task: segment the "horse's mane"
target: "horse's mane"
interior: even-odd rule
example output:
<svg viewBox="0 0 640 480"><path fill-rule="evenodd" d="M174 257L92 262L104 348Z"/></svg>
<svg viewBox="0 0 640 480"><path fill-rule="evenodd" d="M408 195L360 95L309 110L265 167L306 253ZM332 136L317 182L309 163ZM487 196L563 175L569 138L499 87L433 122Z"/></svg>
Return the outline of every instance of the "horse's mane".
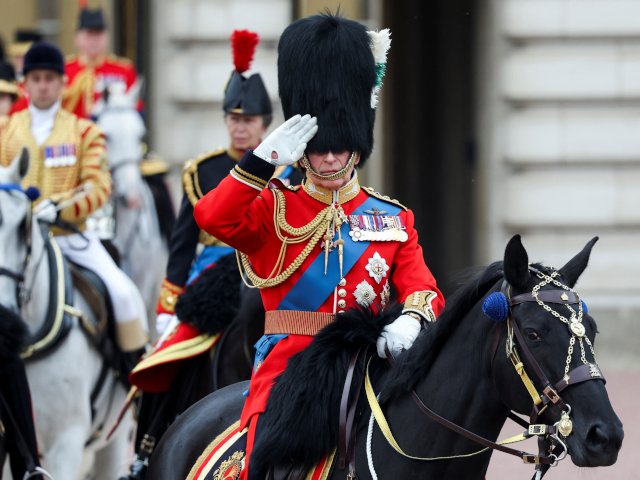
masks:
<svg viewBox="0 0 640 480"><path fill-rule="evenodd" d="M432 326L418 338L412 348L399 356L395 365L384 381L381 397L381 402L388 402L408 392L426 376L447 339L474 305L503 277L503 262L499 261L488 266L478 275L467 281L447 299L446 307Z"/></svg>

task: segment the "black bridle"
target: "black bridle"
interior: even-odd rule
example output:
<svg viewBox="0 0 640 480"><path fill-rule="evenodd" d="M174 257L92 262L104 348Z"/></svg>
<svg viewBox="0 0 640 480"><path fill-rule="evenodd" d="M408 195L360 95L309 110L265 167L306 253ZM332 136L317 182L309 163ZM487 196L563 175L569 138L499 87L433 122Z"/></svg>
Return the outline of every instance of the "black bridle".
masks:
<svg viewBox="0 0 640 480"><path fill-rule="evenodd" d="M25 242L27 249L27 253L20 272L13 271L0 266L0 276L5 276L10 278L16 282L16 298L18 307L21 307L30 300L30 291L24 289L25 273L31 258L32 245L31 244L31 235L33 218L32 207L32 200L27 196L29 202L26 215ZM0 184L0 190L25 192L19 185L11 184ZM2 216L0 211L0 225L2 221Z"/></svg>
<svg viewBox="0 0 640 480"><path fill-rule="evenodd" d="M528 293L509 298L509 285L504 279L501 289L507 304L506 317L496 321L495 337L490 359L492 366L502 335L502 324L506 323L510 329L507 333L507 356L513 360L513 354L517 358L516 342L526 357L543 387L541 396L529 379L522 362L514 363L516 370L525 384L534 401L529 423L510 411L508 417L526 429L522 435L523 439L537 436L539 450L538 455L533 455L481 437L440 416L424 404L413 388L411 394L412 398L422 412L445 427L485 447L519 457L527 464L536 465L536 480L540 480L550 466L554 466L567 455L567 448L558 435L567 436L571 433L570 406L561 399L560 392L570 386L590 380L601 380L607 382L597 366L593 364L584 364L573 369L555 384L550 383L526 343L519 328L512 315L511 307L526 302L537 302L536 297L545 302L563 304L577 303L581 301L576 292L564 290L550 290ZM558 405L562 412L561 420L554 425L536 424L537 419L550 404ZM356 443L348 441L349 431L340 431L341 438L340 459L352 454ZM366 396L373 395L373 399L369 398L370 406L379 408L372 390ZM387 348L385 351L388 361L393 365L395 361ZM541 278L542 273L530 265L528 269ZM560 423L564 420L569 422L568 434ZM415 460L431 461L435 459L410 457ZM365 373L365 382L369 384L368 367ZM559 456L553 453L563 451ZM355 468L349 473L355 475ZM444 458L458 458L454 456ZM385 432L385 437L390 440Z"/></svg>

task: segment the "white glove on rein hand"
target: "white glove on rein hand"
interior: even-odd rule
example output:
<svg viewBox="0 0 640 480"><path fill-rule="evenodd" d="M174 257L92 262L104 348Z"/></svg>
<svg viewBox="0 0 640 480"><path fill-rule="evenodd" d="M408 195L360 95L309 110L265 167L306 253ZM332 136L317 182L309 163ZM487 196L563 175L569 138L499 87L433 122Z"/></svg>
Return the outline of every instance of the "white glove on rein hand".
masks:
<svg viewBox="0 0 640 480"><path fill-rule="evenodd" d="M55 222L58 212L56 208L56 204L49 199L43 199L38 205L37 211L33 216L39 221L46 222L51 224Z"/></svg>
<svg viewBox="0 0 640 480"><path fill-rule="evenodd" d="M385 350L386 345L394 357L404 349L408 349L412 346L420 331L421 327L421 322L411 316L402 314L394 322L384 327L383 331L377 341L377 350L380 357L386 359Z"/></svg>
<svg viewBox="0 0 640 480"><path fill-rule="evenodd" d="M164 333L168 326L171 322L175 315L167 313L159 313L156 318L156 331L160 336Z"/></svg>
<svg viewBox="0 0 640 480"><path fill-rule="evenodd" d="M253 154L266 161L276 166L286 166L291 165L298 161L302 156L307 147L307 143L314 137L318 130L316 117L296 115L284 123L271 133L253 152Z"/></svg>

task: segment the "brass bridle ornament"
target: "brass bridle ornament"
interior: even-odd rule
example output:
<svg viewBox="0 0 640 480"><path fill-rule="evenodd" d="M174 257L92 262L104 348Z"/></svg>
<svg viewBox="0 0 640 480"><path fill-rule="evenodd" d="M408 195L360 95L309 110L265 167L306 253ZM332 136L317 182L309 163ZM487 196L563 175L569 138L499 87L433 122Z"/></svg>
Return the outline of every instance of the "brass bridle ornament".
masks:
<svg viewBox="0 0 640 480"><path fill-rule="evenodd" d="M543 466L555 466L567 456L567 446L562 440L571 434L573 427L570 417L571 406L562 400L560 392L569 386L591 380L606 381L598 366L593 346L585 334L586 330L582 324L584 306L577 293L557 280L557 270L548 275L529 265L529 270L542 281L530 292L510 298L510 287L505 279L500 290L486 297L483 306L483 311L496 323L495 338L491 354L492 364L496 355L502 334L502 324L507 324L506 353L533 400L533 409L528 423L510 411L508 417L526 429L524 433L499 442L493 442L477 435L441 417L426 406L413 389L411 394L418 407L428 416L442 425L484 446L484 449L469 454L432 458L413 457L404 453L393 436L371 385L367 366L365 380L365 390L372 412L372 418L369 425L369 437L371 436L374 418L388 442L398 453L414 460L428 461L461 458L479 454L489 449L498 450L521 458L525 464L534 464L536 471L535 479L540 480L544 474ZM568 326L571 335L564 377L554 384L549 381L526 344L521 332L512 316L511 307L526 302L536 302ZM553 425L537 424L537 420L550 404L558 406L562 412L560 420ZM534 455L505 446L533 437L538 437L538 454ZM530 379L518 354L517 343L543 386L542 396ZM569 371L576 338L580 344L582 365ZM546 303L565 304L571 313L569 320L549 307ZM595 363L587 362L583 340L589 345ZM549 284L559 286L562 290L539 290ZM558 456L553 452L556 447L563 450ZM393 359L387 349L387 357L393 365ZM578 312L569 305L578 303ZM371 464L372 459L369 451L366 451ZM492 304L498 308L486 308Z"/></svg>

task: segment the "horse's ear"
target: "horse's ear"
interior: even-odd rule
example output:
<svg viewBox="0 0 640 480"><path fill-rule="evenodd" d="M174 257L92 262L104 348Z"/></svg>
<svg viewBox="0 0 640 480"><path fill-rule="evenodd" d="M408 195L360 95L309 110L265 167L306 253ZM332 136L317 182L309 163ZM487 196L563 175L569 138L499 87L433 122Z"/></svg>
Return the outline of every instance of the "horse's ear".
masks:
<svg viewBox="0 0 640 480"><path fill-rule="evenodd" d="M583 249L558 271L567 286L573 288L577 282L578 279L587 267L591 251L595 243L598 241L599 237L594 237Z"/></svg>
<svg viewBox="0 0 640 480"><path fill-rule="evenodd" d="M29 151L26 146L22 146L20 151L14 158L9 167L9 174L11 183L19 184L26 175L29 170L30 164L30 155Z"/></svg>
<svg viewBox="0 0 640 480"><path fill-rule="evenodd" d="M510 285L521 290L526 286L528 273L528 255L521 241L521 236L518 234L511 238L505 250L504 262L503 266L505 278Z"/></svg>

